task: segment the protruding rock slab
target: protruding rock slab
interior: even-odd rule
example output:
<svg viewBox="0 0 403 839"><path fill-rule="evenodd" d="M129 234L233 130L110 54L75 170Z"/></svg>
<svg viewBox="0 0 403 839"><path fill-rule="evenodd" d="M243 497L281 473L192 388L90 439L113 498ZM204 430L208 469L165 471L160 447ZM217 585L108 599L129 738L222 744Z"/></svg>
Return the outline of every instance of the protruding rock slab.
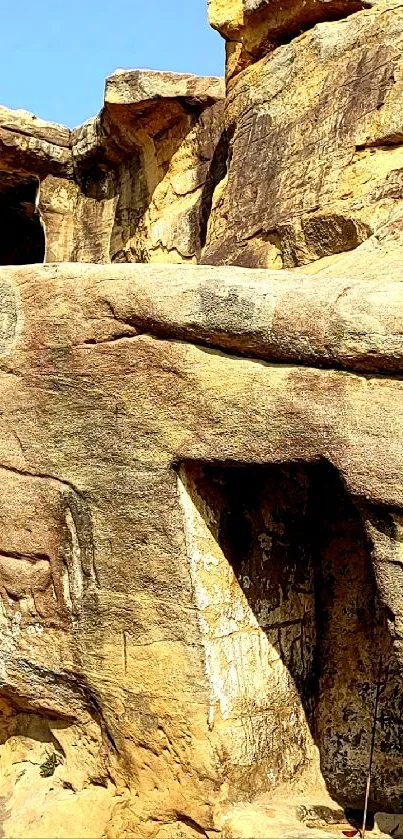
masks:
<svg viewBox="0 0 403 839"><path fill-rule="evenodd" d="M1 155L0 168L27 174L36 174L40 176L47 174L59 175L63 177L72 176L71 131L63 126L47 122L24 110L13 110L0 106L0 145Z"/></svg>
<svg viewBox="0 0 403 839"><path fill-rule="evenodd" d="M215 181L216 158L223 127L224 79L152 71L116 71L107 81L104 106L96 132L89 132L89 167L94 166L91 138L95 140L95 156L101 159L103 153L116 168L115 194L119 196L110 242L110 259L119 262L167 262L198 261L205 243L208 218ZM86 163L84 145L79 137L81 165L85 177Z"/></svg>
<svg viewBox="0 0 403 839"><path fill-rule="evenodd" d="M403 373L403 281L399 272L384 279L363 280L333 277L331 284L327 278L283 272L252 271L238 268L225 269L207 266L157 266L134 265L115 267L108 266L80 268L80 287L77 291L82 313L64 328L71 330L69 341L78 333L83 341L111 341L121 328L128 336L147 331L164 339L178 339L265 360L360 371ZM114 279L119 293L117 299L109 300L117 319L104 322L95 307L93 321L87 321L93 331L87 332L86 313L93 304L93 283L103 293ZM78 269L62 265L58 273L68 283Z"/></svg>
<svg viewBox="0 0 403 839"><path fill-rule="evenodd" d="M290 36L296 34L297 30L325 19L330 20L335 16L339 17L346 16L361 9L370 7L377 0L368 0L360 3L356 0L307 0L303 2L299 0L208 0L209 19L212 26L228 38L243 34L244 28L259 24L264 25L266 36L274 38L281 32Z"/></svg>
<svg viewBox="0 0 403 839"><path fill-rule="evenodd" d="M209 17L211 25L227 39L227 74L230 78L280 45L288 42L319 22L338 20L374 5L378 0L303 0L228 0L208 0Z"/></svg>
<svg viewBox="0 0 403 839"><path fill-rule="evenodd" d="M34 137L60 147L70 148L71 134L71 130L62 125L48 122L37 117L33 114L22 109L10 109L0 105L0 125L2 129L13 131L19 134L24 134L29 137Z"/></svg>
<svg viewBox="0 0 403 839"><path fill-rule="evenodd" d="M41 262L46 255L46 261L108 262L155 261L197 261L204 246L212 193L215 185L214 162L223 127L224 83L222 79L144 70L116 71L107 81L104 106L99 116L72 131L43 121L26 112L0 108L0 199L12 180L18 191L17 197L6 196L7 204L17 204L17 221L28 212L25 194L21 205L20 187L29 179L37 178L36 201L29 210L40 213L46 233L46 252L42 241L44 232L38 230L38 244L18 256L10 244L2 254L0 245L0 263ZM26 239L18 225L14 238Z"/></svg>
<svg viewBox="0 0 403 839"><path fill-rule="evenodd" d="M127 70L119 69L107 78L105 90L105 104L136 105L140 107L147 103L161 99L181 99L190 100L195 108L197 103L207 105L225 97L224 80L219 77L202 77L194 75L160 71L144 70Z"/></svg>

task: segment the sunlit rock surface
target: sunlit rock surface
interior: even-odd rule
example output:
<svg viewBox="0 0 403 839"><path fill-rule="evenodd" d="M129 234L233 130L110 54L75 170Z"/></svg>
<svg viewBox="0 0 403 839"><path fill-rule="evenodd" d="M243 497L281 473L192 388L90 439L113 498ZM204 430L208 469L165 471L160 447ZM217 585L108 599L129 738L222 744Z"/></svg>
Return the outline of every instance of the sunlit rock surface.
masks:
<svg viewBox="0 0 403 839"><path fill-rule="evenodd" d="M340 807L360 807L366 775L376 676L380 653L389 665L376 751L372 808L398 810L400 795L401 634L400 535L403 504L402 367L386 303L400 312L403 296L401 281L347 282L346 307L340 308L327 281L323 281L324 339L318 336L312 277L194 266L85 266L69 265L1 269L0 535L2 766L3 834L46 836L63 813L62 835L192 835L223 830L230 800L244 801L285 787L315 804L325 796L325 785ZM374 330L386 336L375 350L370 331L341 346L338 326L349 316L358 324L376 296L384 300ZM294 298L303 312L303 333L312 353L302 366L289 357L301 340L302 321L291 338L286 316ZM338 356L337 368L320 369ZM266 308L278 293L278 307Z"/></svg>
<svg viewBox="0 0 403 839"><path fill-rule="evenodd" d="M0 835L7 839L123 839L135 836L151 839L319 839L361 827L372 733L375 737L367 835L398 836L402 825L403 509L403 399L402 10L398 2L209 0L210 19L227 41L226 81L165 72L118 69L107 81L101 113L73 131L41 121L29 113L0 108Z"/></svg>
<svg viewBox="0 0 403 839"><path fill-rule="evenodd" d="M33 229L34 245L24 253L11 251L8 234L0 249L0 262L4 264L47 261L107 262L158 261L197 261L206 238L207 223L213 188L210 171L222 129L224 86L221 79L152 71L116 71L106 82L104 106L99 116L73 131L43 121L26 112L0 108L0 222L3 202L8 213L22 200L19 194L28 180L35 183L32 213L36 210L46 233L46 246L42 230ZM24 231L16 230L16 242L25 238ZM27 207L19 209L26 219Z"/></svg>

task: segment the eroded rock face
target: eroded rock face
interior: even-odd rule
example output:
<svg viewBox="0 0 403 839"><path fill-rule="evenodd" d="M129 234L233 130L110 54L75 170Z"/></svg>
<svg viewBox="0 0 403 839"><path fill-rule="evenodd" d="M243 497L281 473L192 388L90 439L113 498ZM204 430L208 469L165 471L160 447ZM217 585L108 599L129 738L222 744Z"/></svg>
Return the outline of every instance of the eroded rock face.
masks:
<svg viewBox="0 0 403 839"><path fill-rule="evenodd" d="M107 80L104 106L99 117L73 131L37 119L28 113L0 108L0 219L5 234L0 264L66 261L90 262L163 261L197 261L206 239L207 222L214 185L211 172L222 129L223 82L219 79L149 71L118 71ZM27 207L27 197L20 197L32 182L35 187L32 208ZM23 252L17 244L32 238L32 246Z"/></svg>
<svg viewBox="0 0 403 839"><path fill-rule="evenodd" d="M349 347L348 370L322 369L314 298L306 295L304 336L315 350L304 366L289 360L287 317L262 334L257 345L247 336L276 290L264 273L195 266L58 266L2 268L1 288L0 429L1 800L4 836L27 835L190 837L224 831L230 802L250 800L258 793L274 796L280 785L290 797L304 795L314 804L328 787L340 807L361 805L365 782L379 654L388 670L377 741L371 809L398 810L400 797L401 667L400 531L403 512L402 361L383 367L396 335L385 304L381 329L392 337L376 350L369 377L363 370L365 338ZM314 279L281 274L287 289L280 308L291 317L304 281L312 288ZM328 305L330 329L324 342L328 355L340 352L337 304ZM351 323L367 305L360 282L348 281ZM400 309L401 283L395 282L390 308ZM387 300L391 285L378 279L377 294ZM259 360L248 356L248 343L259 350Z"/></svg>
<svg viewBox="0 0 403 839"><path fill-rule="evenodd" d="M403 328L401 142L403 10L394 2L210 0L211 21L227 40L227 100L221 80L147 71L118 71L108 79L101 114L73 132L0 108L0 181L1 263L70 262L66 264L0 269L0 832L1 836L178 839L326 835L300 824L321 809L343 817L345 807L363 808L377 679L382 679L369 810L401 810L403 619L402 581L403 505ZM77 265L73 262L131 264Z"/></svg>
<svg viewBox="0 0 403 839"><path fill-rule="evenodd" d="M337 20L374 5L377 0L306 0L302 2L298 0L208 0L210 24L227 39L227 76L231 78L243 69L282 44L290 41L319 22Z"/></svg>
<svg viewBox="0 0 403 839"><path fill-rule="evenodd" d="M120 149L120 162L116 172L115 192L118 197L110 243L110 259L114 262L169 262L198 261L206 238L207 222L215 183L214 178L215 158L223 127L223 105L224 87L221 79L206 79L178 74L118 71L106 83L105 106L101 122L111 148L112 159L116 154L116 146Z"/></svg>
<svg viewBox="0 0 403 839"><path fill-rule="evenodd" d="M204 261L266 268L299 267L356 249L382 226L402 214L400 179L401 175L401 84L403 15L399 5L384 3L353 15L346 20L321 23L272 52L240 73L230 86L226 106L226 127L228 147L227 172L215 191Z"/></svg>

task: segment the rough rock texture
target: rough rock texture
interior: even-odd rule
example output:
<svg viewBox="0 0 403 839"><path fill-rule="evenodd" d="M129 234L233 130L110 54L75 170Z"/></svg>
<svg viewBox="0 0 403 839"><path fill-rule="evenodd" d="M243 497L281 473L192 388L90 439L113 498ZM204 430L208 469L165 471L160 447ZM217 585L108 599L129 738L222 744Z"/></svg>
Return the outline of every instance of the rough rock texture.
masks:
<svg viewBox="0 0 403 839"><path fill-rule="evenodd" d="M288 361L349 369L399 373L403 368L403 285L400 268L393 273L392 266L384 260L388 278L374 281L335 278L330 285L328 279L280 272L252 271L235 268L221 276L214 268L201 265L196 272L191 265L176 274L164 267L154 268L153 272L137 271L135 283L121 300L115 313L131 334L136 328L147 329L160 337L196 341L207 346L271 360ZM86 276L98 277L98 269L87 268Z"/></svg>
<svg viewBox="0 0 403 839"><path fill-rule="evenodd" d="M303 0L229 0L208 0L208 5L210 22L227 40L227 76L230 78L266 54L271 52L280 45L288 42L318 22L337 20L374 5L377 0Z"/></svg>
<svg viewBox="0 0 403 839"><path fill-rule="evenodd" d="M222 128L223 83L220 79L151 71L118 71L107 80L104 106L99 117L73 131L39 120L25 112L0 108L0 222L4 231L3 214L9 228L0 249L0 264L14 264L44 261L64 261L102 262L117 261L196 261L206 238L207 219L213 188L210 171ZM21 241L26 241L25 250L21 249Z"/></svg>
<svg viewBox="0 0 403 839"><path fill-rule="evenodd" d="M340 807L361 807L365 783L378 661L382 652L385 668L370 809L399 810L401 793L402 665L401 533L403 516L402 358L395 343L400 327L390 313L399 309L402 285L387 278L366 284L346 279L346 309L328 287L318 285L329 317L317 325L318 302L312 292L314 278L204 267L58 265L2 269L0 291L0 541L1 655L0 794L4 836L147 836L152 837L241 836L245 811L234 812L231 803L282 791L289 801L309 800L312 813L324 799L326 786ZM298 348L304 333L308 352L303 366L290 358L290 324L296 310L304 313L293 339ZM338 328L349 316L358 331L345 353ZM373 335L384 332L370 363L372 373L362 372L373 349ZM337 356L350 371L319 368ZM268 305L278 293L280 307L269 314ZM374 299L386 301L375 316ZM259 359L247 357L249 344Z"/></svg>
<svg viewBox="0 0 403 839"><path fill-rule="evenodd" d="M73 132L0 107L0 266L0 310L0 834L4 839L66 837L175 839L220 838L321 839L345 828L348 812L363 809L379 662L381 685L369 806L378 836L401 828L403 724L402 670L403 666L403 211L402 174L403 7L393 0L283 0L209 0L211 22L227 39L227 97L222 80L178 74L119 70L107 80L102 113Z"/></svg>
<svg viewBox="0 0 403 839"><path fill-rule="evenodd" d="M338 278L346 276L358 279L364 282L378 279L380 274L393 278L399 278L401 269L401 259L403 244L403 219L399 213L394 220L383 225L368 239L354 250L344 253L336 254L316 261L300 268L296 269L297 273L307 274L322 278Z"/></svg>
<svg viewBox="0 0 403 839"><path fill-rule="evenodd" d="M101 130L110 148L106 153L114 159L118 145L120 157L115 189L118 199L110 244L110 261L126 262L168 261L177 262L198 260L205 241L208 216L214 186L210 173L222 130L224 86L221 79L206 79L178 74L118 71L107 81L104 112L101 116Z"/></svg>
<svg viewBox="0 0 403 839"><path fill-rule="evenodd" d="M402 128L401 124L403 15L402 7L395 3L381 2L369 10L353 14L345 20L321 23L275 50L240 73L230 84L226 105L227 171L215 190L204 261L265 268L298 267L355 249L384 225L402 216Z"/></svg>

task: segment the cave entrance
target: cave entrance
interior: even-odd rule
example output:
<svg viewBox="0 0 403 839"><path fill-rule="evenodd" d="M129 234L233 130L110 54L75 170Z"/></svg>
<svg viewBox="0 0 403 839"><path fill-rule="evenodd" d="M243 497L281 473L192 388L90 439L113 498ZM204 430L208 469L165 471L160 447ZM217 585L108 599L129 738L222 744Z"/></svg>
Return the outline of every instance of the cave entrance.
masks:
<svg viewBox="0 0 403 839"><path fill-rule="evenodd" d="M399 811L402 805L401 764L403 740L403 701L398 670L382 607L378 601L366 533L361 515L347 493L335 469L327 463L248 466L188 463L181 466L179 484L193 588L205 647L206 667L211 686L210 727L222 732L227 777L236 793L269 791L302 777L312 787L317 779L343 808L363 808L378 668L380 653L388 664L388 677L381 696L370 805L370 809Z"/></svg>
<svg viewBox="0 0 403 839"><path fill-rule="evenodd" d="M37 199L39 187L38 178L18 176L13 174L0 172L0 265L18 265L34 263L43 263L45 259L45 235L43 226L37 206Z"/></svg>

